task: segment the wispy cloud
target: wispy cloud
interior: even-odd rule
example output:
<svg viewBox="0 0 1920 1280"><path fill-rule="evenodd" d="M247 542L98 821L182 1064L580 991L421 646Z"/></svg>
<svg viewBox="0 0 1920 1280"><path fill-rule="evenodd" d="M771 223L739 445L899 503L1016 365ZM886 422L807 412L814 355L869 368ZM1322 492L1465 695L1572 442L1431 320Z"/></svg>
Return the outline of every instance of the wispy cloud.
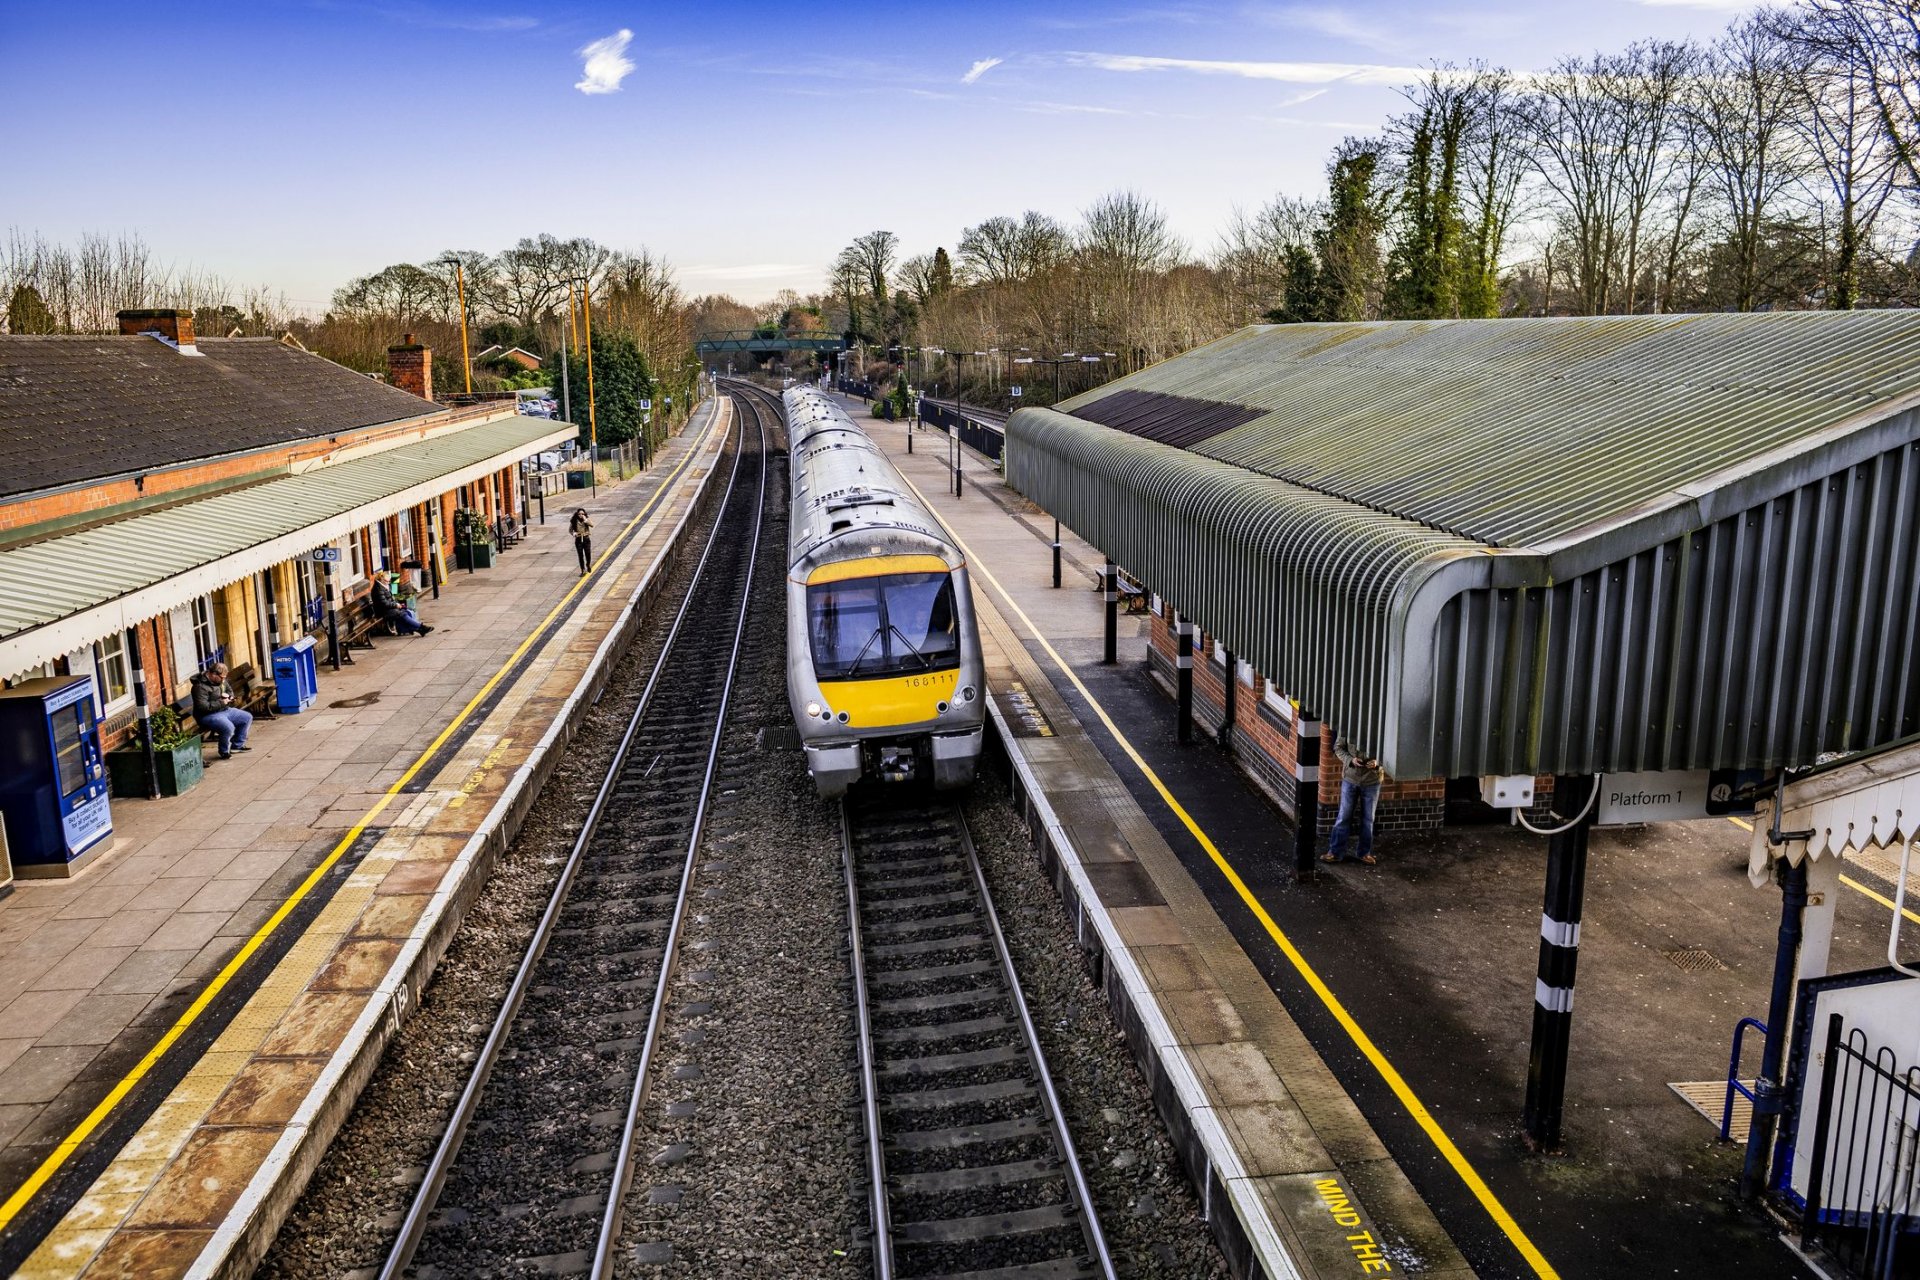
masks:
<svg viewBox="0 0 1920 1280"><path fill-rule="evenodd" d="M1086 114L1108 116L1120 116L1142 114L1151 114L1104 106L1038 100L1034 101L1013 101L1009 103L1022 111L1043 114Z"/></svg>
<svg viewBox="0 0 1920 1280"><path fill-rule="evenodd" d="M1391 29L1365 20L1342 8L1324 5L1290 5L1279 8L1253 10L1250 15L1270 25L1311 32L1365 48L1396 53L1405 47L1405 42Z"/></svg>
<svg viewBox="0 0 1920 1280"><path fill-rule="evenodd" d="M1755 0L1635 0L1640 4L1647 7L1681 7L1726 12L1737 11L1755 7Z"/></svg>
<svg viewBox="0 0 1920 1280"><path fill-rule="evenodd" d="M1083 52L1072 52L1065 55L1071 64L1124 73L1175 71L1302 84L1402 85L1421 78L1427 73L1417 68L1369 64L1322 62L1212 60Z"/></svg>
<svg viewBox="0 0 1920 1280"><path fill-rule="evenodd" d="M584 59L584 76L574 87L584 94L597 95L618 92L625 77L635 69L635 64L624 55L633 37L631 30L622 29L613 34L587 44L576 52Z"/></svg>
<svg viewBox="0 0 1920 1280"><path fill-rule="evenodd" d="M341 12L364 12L394 22L418 28L463 31L479 33L501 33L531 30L539 26L539 19L530 16L447 13L420 5L408 4L388 4L356 5L334 3L330 0L319 0L315 7L325 10Z"/></svg>
<svg viewBox="0 0 1920 1280"><path fill-rule="evenodd" d="M970 85L979 80L984 74L1002 63L1004 59L997 57L991 57L975 61L970 68L961 78L960 83Z"/></svg>

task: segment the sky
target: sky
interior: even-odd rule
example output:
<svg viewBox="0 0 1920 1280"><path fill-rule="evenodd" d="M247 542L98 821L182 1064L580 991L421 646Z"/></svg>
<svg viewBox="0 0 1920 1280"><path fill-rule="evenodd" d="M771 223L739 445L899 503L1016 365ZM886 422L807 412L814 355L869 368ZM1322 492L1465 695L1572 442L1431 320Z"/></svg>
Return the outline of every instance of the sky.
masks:
<svg viewBox="0 0 1920 1280"><path fill-rule="evenodd" d="M753 303L784 289L819 291L837 249L866 230L895 230L908 254L954 245L966 225L1033 207L1068 222L1103 192L1132 187L1160 204L1178 235L1199 252L1213 245L1233 209L1321 188L1326 154L1344 135L1372 132L1405 103L1396 88L1431 62L1480 60L1522 71L1643 37L1710 37L1750 4L1740 0L1357 0L1344 3L1156 2L807 4L457 3L453 0L277 0L88 4L0 0L0 112L11 124L0 192L0 228L72 242L83 231L139 233L161 260L272 288L313 314L351 277L458 248L493 251L541 230L664 255L689 294L724 292Z"/></svg>

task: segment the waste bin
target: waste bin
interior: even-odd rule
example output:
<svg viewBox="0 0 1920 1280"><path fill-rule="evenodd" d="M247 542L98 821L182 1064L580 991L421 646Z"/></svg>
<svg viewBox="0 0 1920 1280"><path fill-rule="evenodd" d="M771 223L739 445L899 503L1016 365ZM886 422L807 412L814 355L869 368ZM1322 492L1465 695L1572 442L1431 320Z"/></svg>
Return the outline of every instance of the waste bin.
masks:
<svg viewBox="0 0 1920 1280"><path fill-rule="evenodd" d="M316 642L313 637L304 636L294 643L275 650L273 654L273 671L276 688L278 713L296 714L309 709L317 698L317 679Z"/></svg>
<svg viewBox="0 0 1920 1280"><path fill-rule="evenodd" d="M566 483L569 490L589 488L589 472L585 470L570 470L566 473L567 479Z"/></svg>

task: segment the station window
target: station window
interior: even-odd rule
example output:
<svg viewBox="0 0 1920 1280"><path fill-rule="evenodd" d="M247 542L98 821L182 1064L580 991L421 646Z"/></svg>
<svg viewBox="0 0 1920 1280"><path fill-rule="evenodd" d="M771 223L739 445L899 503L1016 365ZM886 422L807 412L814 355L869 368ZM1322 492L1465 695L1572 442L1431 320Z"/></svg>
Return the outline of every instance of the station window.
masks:
<svg viewBox="0 0 1920 1280"><path fill-rule="evenodd" d="M172 611L169 618L177 674L183 683L187 674L194 670L205 670L211 663L224 659L224 648L220 640L217 613L209 596L201 596Z"/></svg>
<svg viewBox="0 0 1920 1280"><path fill-rule="evenodd" d="M1276 713L1285 721L1290 723L1294 717L1294 709L1291 700L1281 693L1277 685L1269 680L1262 694L1262 703Z"/></svg>
<svg viewBox="0 0 1920 1280"><path fill-rule="evenodd" d="M1216 637L1207 637L1211 645L1211 656L1215 664L1224 668L1226 661L1226 649Z"/></svg>
<svg viewBox="0 0 1920 1280"><path fill-rule="evenodd" d="M362 531L357 530L346 536L345 583L358 582L365 574L365 561Z"/></svg>
<svg viewBox="0 0 1920 1280"><path fill-rule="evenodd" d="M132 703L132 692L130 670L124 635L116 632L92 645L93 673L100 698L102 716Z"/></svg>
<svg viewBox="0 0 1920 1280"><path fill-rule="evenodd" d="M1245 660L1236 660L1236 676L1240 684L1251 688L1254 682L1254 669L1251 663Z"/></svg>

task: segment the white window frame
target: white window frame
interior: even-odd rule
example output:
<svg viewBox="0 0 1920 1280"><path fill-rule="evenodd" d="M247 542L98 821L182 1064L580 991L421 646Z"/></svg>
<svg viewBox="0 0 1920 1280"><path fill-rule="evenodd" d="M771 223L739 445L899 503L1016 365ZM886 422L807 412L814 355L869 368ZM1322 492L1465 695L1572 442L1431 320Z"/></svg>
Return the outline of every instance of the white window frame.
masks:
<svg viewBox="0 0 1920 1280"><path fill-rule="evenodd" d="M1216 637L1206 637L1211 645L1210 656L1216 665L1224 670L1226 662L1226 650Z"/></svg>
<svg viewBox="0 0 1920 1280"><path fill-rule="evenodd" d="M1236 662L1236 677L1241 685L1251 688L1254 682L1254 669L1250 661L1239 658Z"/></svg>
<svg viewBox="0 0 1920 1280"><path fill-rule="evenodd" d="M115 633L95 642L91 648L92 674L101 705L100 718L134 705L134 695L131 664L123 634ZM123 688L119 695L112 695L109 674L117 666Z"/></svg>
<svg viewBox="0 0 1920 1280"><path fill-rule="evenodd" d="M342 577L344 586L359 582L365 575L365 569L362 539L362 531L356 530L347 535L343 540L345 551L342 561L343 573Z"/></svg>
<svg viewBox="0 0 1920 1280"><path fill-rule="evenodd" d="M1280 692L1278 686L1269 680L1262 693L1262 703L1277 714L1286 722L1290 724L1294 721L1294 710L1291 700Z"/></svg>

